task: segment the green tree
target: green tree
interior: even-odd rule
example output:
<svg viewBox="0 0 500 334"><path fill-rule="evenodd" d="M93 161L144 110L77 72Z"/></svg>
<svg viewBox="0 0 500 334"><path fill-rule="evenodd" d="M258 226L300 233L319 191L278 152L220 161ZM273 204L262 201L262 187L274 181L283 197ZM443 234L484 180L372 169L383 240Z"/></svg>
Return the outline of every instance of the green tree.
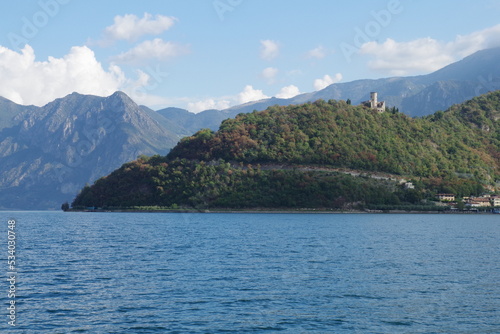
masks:
<svg viewBox="0 0 500 334"><path fill-rule="evenodd" d="M61 207L62 211L66 211L65 212L69 210L70 208L70 206L68 202L66 202L62 204Z"/></svg>

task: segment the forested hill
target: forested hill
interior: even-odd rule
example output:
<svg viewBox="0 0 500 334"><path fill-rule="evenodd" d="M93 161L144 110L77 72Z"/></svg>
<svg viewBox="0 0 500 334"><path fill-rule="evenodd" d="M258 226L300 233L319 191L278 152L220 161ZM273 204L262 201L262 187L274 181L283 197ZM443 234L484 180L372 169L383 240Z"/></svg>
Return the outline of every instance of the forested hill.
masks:
<svg viewBox="0 0 500 334"><path fill-rule="evenodd" d="M500 116L500 91L454 106L448 112L439 112L424 118L411 118L405 114L392 112L378 113L365 107L349 105L343 101L319 101L302 105L282 107L274 106L264 111L241 115L223 122L218 133L203 129L193 136L184 138L168 155L169 159L182 158L204 160L223 159L229 161L240 161L248 163L285 162L301 164L319 164L373 171L381 171L403 175L426 176L442 176L455 173L473 173L487 180L499 172L499 149L500 129L497 121Z"/></svg>
<svg viewBox="0 0 500 334"><path fill-rule="evenodd" d="M411 118L394 110L379 113L368 108L350 105L343 101L322 101L287 107L271 107L264 111L241 115L223 122L218 132L203 129L190 137L186 137L165 157L142 158L124 165L110 175L97 181L93 186L84 188L72 206L122 207L158 205L206 208L217 207L317 207L343 208L347 205L370 205L417 204L431 192L448 191L464 196L482 192L482 186L494 187L499 176L500 158L500 92L494 92L423 118ZM395 183L332 173L307 171L303 168L283 170L272 166L277 164L326 166L395 174L414 180L418 188L410 193L405 192Z"/></svg>

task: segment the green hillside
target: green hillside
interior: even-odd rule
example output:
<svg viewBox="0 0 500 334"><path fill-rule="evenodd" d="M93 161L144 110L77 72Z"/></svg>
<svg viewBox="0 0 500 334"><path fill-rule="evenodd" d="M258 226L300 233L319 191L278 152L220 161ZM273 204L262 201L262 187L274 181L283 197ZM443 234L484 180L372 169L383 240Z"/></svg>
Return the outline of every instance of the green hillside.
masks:
<svg viewBox="0 0 500 334"><path fill-rule="evenodd" d="M484 187L494 190L500 169L500 126L500 92L494 92L423 118L411 118L394 110L378 113L366 107L350 105L343 101L322 101L287 107L273 106L264 111L241 115L223 122L218 132L203 129L190 137L186 137L165 157L142 158L124 165L110 175L85 188L75 200L73 206L119 207L150 206L213 208L293 207L326 208L366 207L372 205L420 205L422 199L431 198L435 192L444 191L466 196L482 192ZM340 172L338 168L366 172L383 172L391 174L393 179L409 178L417 185L416 189L406 190L395 180L353 176Z"/></svg>
<svg viewBox="0 0 500 334"><path fill-rule="evenodd" d="M365 170L375 170L404 175L429 176L442 176L452 173L475 173L487 179L497 173L498 163L492 153L497 150L498 144L491 132L496 132L497 124L494 120L495 100L500 99L500 93L488 96L483 96L445 113L439 112L424 119L414 119L401 113L378 113L360 106L351 106L342 101L319 101L304 105L284 107L272 107L262 112L255 112L224 121L217 134L205 129L190 137L185 138L169 153L169 158L179 157L204 160L221 159L251 163L258 162L287 162L305 164L321 164ZM481 126L490 131L481 131Z"/></svg>

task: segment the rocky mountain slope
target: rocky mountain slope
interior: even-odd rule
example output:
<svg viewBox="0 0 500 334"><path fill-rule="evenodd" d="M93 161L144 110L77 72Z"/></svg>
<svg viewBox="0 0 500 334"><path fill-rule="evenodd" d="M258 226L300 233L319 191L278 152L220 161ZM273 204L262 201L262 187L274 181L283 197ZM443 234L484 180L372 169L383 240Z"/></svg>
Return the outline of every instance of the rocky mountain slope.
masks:
<svg viewBox="0 0 500 334"><path fill-rule="evenodd" d="M41 108L20 106L4 101L10 108L1 110L3 115L10 115L14 117L4 117L4 127L0 133L0 208L23 209L37 209L58 208L64 200L70 200L83 185L109 173L126 161L135 159L142 154L149 155L167 153L181 137L154 118L155 114L147 111L137 105L124 93L118 92L108 97L86 96L74 93L64 98L58 99Z"/></svg>

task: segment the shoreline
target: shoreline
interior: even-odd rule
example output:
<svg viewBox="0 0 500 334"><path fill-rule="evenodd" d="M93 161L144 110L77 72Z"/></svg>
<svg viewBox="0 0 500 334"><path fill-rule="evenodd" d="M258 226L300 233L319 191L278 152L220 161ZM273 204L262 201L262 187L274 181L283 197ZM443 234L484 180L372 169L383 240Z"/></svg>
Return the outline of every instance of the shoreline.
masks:
<svg viewBox="0 0 500 334"><path fill-rule="evenodd" d="M79 209L81 210L71 209L64 212L77 212L112 213L198 213L209 214L214 213L218 214L223 213L237 214L235 213L252 214L474 214L489 215L498 214L493 212L467 211L454 211L450 210L442 211L433 210L421 211L412 210L408 211L404 210L348 210L302 209L293 210L279 209L243 209L239 210L235 209L212 209L205 209L201 210L193 209L161 209L157 210L123 209Z"/></svg>

